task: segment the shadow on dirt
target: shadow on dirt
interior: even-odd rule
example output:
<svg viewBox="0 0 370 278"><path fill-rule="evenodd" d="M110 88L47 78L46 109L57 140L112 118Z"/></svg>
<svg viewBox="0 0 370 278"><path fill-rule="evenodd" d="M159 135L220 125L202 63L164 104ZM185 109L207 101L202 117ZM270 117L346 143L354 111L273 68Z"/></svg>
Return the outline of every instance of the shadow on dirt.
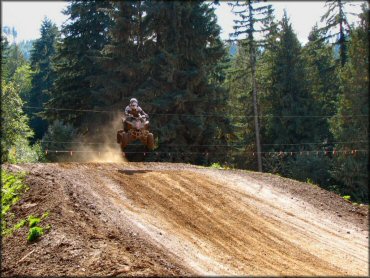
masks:
<svg viewBox="0 0 370 278"><path fill-rule="evenodd" d="M127 175L141 174L145 173L152 172L151 170L118 170L119 173Z"/></svg>

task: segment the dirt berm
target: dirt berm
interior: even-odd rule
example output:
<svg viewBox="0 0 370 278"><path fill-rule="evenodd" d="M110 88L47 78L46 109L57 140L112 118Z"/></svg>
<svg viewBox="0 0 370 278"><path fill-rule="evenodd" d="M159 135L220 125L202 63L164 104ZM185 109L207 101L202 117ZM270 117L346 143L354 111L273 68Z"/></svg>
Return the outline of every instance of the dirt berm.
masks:
<svg viewBox="0 0 370 278"><path fill-rule="evenodd" d="M169 276L196 275L313 276L368 276L368 206L353 205L339 196L309 184L302 183L272 175L241 171L211 169L182 164L155 163L50 163L43 164L4 165L10 171L27 171L26 183L31 187L12 211L18 220L32 214L38 216L47 211L51 212L42 225L51 225L51 229L35 243L27 243L28 228L24 227L2 241L2 262L1 271L4 276L16 275L49 276L66 275L81 276L152 275Z"/></svg>

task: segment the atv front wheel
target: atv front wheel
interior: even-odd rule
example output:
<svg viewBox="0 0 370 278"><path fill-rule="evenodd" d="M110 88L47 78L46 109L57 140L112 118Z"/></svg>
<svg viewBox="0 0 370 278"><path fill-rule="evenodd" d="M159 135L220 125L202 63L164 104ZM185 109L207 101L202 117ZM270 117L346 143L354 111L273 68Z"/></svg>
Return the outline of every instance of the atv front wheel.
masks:
<svg viewBox="0 0 370 278"><path fill-rule="evenodd" d="M154 148L154 137L152 133L149 133L147 137L147 144L146 142L147 147L149 150L153 150Z"/></svg>
<svg viewBox="0 0 370 278"><path fill-rule="evenodd" d="M122 150L128 145L130 140L129 139L129 134L125 132L124 132L122 133L121 134L121 148Z"/></svg>

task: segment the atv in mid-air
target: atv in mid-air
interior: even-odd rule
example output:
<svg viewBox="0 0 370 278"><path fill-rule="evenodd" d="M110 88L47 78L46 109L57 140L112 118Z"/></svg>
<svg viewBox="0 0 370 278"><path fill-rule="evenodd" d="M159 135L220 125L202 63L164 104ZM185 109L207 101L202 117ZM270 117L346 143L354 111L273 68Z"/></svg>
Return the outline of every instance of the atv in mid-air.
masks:
<svg viewBox="0 0 370 278"><path fill-rule="evenodd" d="M149 150L154 150L154 138L153 134L149 132L149 121L143 116L137 116L139 117L131 116L126 118L122 118L124 129L117 131L117 143L121 145L121 150L124 151L125 147L130 143L136 140L140 140Z"/></svg>

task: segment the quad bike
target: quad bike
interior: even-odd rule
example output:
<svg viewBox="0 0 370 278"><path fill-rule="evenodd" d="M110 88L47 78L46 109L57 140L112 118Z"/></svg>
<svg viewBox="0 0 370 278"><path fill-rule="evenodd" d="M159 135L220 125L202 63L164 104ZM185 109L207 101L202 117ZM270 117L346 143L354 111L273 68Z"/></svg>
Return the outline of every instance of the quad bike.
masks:
<svg viewBox="0 0 370 278"><path fill-rule="evenodd" d="M117 143L121 145L121 150L124 151L125 147L130 143L136 140L140 140L149 150L154 150L154 138L153 134L149 132L149 121L144 117L139 115L138 117L133 116L126 118L121 118L125 129L117 131Z"/></svg>

